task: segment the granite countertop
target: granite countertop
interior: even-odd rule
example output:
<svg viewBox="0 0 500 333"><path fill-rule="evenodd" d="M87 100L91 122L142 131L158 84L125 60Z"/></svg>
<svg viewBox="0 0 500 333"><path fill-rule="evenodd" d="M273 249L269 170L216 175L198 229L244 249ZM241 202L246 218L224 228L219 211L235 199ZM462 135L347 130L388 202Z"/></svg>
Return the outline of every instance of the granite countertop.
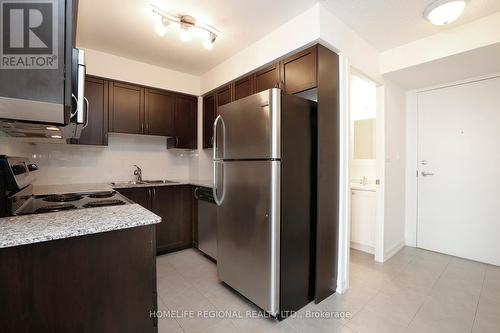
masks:
<svg viewBox="0 0 500 333"><path fill-rule="evenodd" d="M137 204L130 204L128 205L92 208L74 210L51 213L28 215L0 218L0 248L4 248L60 239L129 228L154 224L161 222L161 218Z"/></svg>
<svg viewBox="0 0 500 333"><path fill-rule="evenodd" d="M146 187L165 186L191 185L212 188L213 185L211 180L180 179L170 179L171 183L141 184L135 184L125 181L119 181L112 183L100 183L78 184L45 185L35 185L33 189L33 194L37 195L58 194L81 192L87 192L110 191L114 189Z"/></svg>
<svg viewBox="0 0 500 333"><path fill-rule="evenodd" d="M0 218L0 248L10 247L66 238L123 229L159 223L161 218L137 204L131 204L118 206L91 208L42 214L37 214ZM208 180L176 179L171 183L149 184L133 184L125 182L113 184L99 183L51 185L39 185L33 187L33 194L38 195L108 191L115 189L141 187L191 185L197 186L212 187L212 182Z"/></svg>

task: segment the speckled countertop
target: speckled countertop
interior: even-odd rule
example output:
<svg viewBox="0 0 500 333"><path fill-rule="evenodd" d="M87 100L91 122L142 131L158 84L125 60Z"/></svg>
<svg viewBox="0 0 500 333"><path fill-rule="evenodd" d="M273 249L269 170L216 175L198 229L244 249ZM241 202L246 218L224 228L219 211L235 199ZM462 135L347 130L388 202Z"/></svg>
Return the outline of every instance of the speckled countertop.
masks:
<svg viewBox="0 0 500 333"><path fill-rule="evenodd" d="M208 180L204 180L182 179L168 179L172 182L166 183L142 184L133 184L129 182L118 182L112 183L108 185L115 189L126 188L148 187L163 186L171 186L186 185L190 185L206 187L212 188L212 181Z"/></svg>
<svg viewBox="0 0 500 333"><path fill-rule="evenodd" d="M0 248L10 247L91 234L147 225L161 222L161 218L137 204L82 209L43 214L28 215L0 218ZM112 189L142 187L188 185L212 187L211 181L205 180L181 179L173 179L174 183L156 184L134 184L118 182L114 185L103 183L89 184L40 185L33 188L33 195L59 194L81 192L111 191Z"/></svg>
<svg viewBox="0 0 500 333"><path fill-rule="evenodd" d="M146 184L133 184L129 182L122 182L118 181L114 183L99 183L77 184L47 185L35 185L33 189L33 194L38 195L71 193L80 192L86 192L109 191L113 189L145 187L166 186L191 185L207 187L212 188L212 181L208 180L180 179L169 179L172 183Z"/></svg>
<svg viewBox="0 0 500 333"><path fill-rule="evenodd" d="M154 224L161 222L161 218L137 204L83 209L52 213L28 215L0 218L0 248L4 248L72 237L123 229Z"/></svg>

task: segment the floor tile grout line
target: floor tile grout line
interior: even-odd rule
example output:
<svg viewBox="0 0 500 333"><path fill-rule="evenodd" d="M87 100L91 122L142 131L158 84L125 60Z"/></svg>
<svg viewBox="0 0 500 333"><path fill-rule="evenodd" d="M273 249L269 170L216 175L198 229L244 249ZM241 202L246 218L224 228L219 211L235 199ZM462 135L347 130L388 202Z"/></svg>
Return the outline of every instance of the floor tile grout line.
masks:
<svg viewBox="0 0 500 333"><path fill-rule="evenodd" d="M418 314L421 310L422 308L427 302L430 296L430 294L433 289L449 266L451 262L451 257L450 257L443 271L441 272L436 280L431 287L427 292L425 295L425 299L419 307L408 324L406 328L406 330L408 330Z"/></svg>
<svg viewBox="0 0 500 333"><path fill-rule="evenodd" d="M168 261L170 260L166 260L168 264L172 267L172 269L182 276L184 278L186 283L187 283L198 292L200 292L198 288L189 281L186 281L186 280L190 280L175 267L175 265L173 265ZM205 298L214 308L218 309L204 294L200 293L204 299ZM185 329L184 328L178 320L174 318L179 325L183 332L186 333ZM244 333L240 331L236 325L235 326L239 333ZM170 256L175 256L175 252L174 254L170 254ZM210 327L212 326L207 326L207 328ZM185 250L183 251L187 251L189 250Z"/></svg>
<svg viewBox="0 0 500 333"><path fill-rule="evenodd" d="M188 282L196 291L200 292L200 293L213 307L219 311L223 311L223 309L219 309L211 300L202 293L201 292L198 287L189 282ZM236 325L232 319L228 319L231 324L235 327L238 332L243 333L245 333L244 332L240 330L240 328ZM172 265L173 269L186 279L186 276L176 269L174 265ZM180 325L181 327L182 330L182 325Z"/></svg>
<svg viewBox="0 0 500 333"><path fill-rule="evenodd" d="M182 326L178 321L176 318L173 318L176 323L177 323L179 327L182 331L182 332L186 333L186 332ZM172 310L168 308L164 302L161 296L158 293L158 296L163 304L163 306L169 310ZM158 322L158 326L159 328L159 324Z"/></svg>
<svg viewBox="0 0 500 333"><path fill-rule="evenodd" d="M481 296L482 296L486 279L487 274L489 267L489 265L487 265L484 273L483 280L480 293L478 299L475 312L473 321L471 329L471 333L473 332L479 308L479 304L481 300Z"/></svg>

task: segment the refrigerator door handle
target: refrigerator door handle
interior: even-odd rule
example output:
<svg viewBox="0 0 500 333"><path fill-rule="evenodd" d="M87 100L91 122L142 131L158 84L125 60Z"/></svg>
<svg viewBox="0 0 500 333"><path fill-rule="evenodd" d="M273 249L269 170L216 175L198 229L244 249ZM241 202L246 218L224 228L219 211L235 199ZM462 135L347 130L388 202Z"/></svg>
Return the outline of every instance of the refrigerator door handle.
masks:
<svg viewBox="0 0 500 333"><path fill-rule="evenodd" d="M223 158L225 154L225 136L226 132L225 125L224 121L221 115L218 115L215 120L213 126L213 159L215 160ZM218 150L219 148L217 144L217 129L219 121L221 122L222 126L222 152L221 156L218 156Z"/></svg>
<svg viewBox="0 0 500 333"><path fill-rule="evenodd" d="M219 206L223 203L225 195L225 170L223 164L223 162L214 160L213 165L214 174L213 175L213 195L215 203ZM222 194L220 199L219 200L218 193L219 193L218 188L218 165L222 165Z"/></svg>

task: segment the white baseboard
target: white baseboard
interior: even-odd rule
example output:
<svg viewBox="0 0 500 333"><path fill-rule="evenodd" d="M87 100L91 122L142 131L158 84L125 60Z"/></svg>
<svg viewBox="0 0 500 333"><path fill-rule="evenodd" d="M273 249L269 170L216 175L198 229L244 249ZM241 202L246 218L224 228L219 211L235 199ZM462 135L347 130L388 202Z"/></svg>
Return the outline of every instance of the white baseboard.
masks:
<svg viewBox="0 0 500 333"><path fill-rule="evenodd" d="M393 256L400 250L405 246L405 240L403 239L399 241L387 250L385 251L384 256L384 262L388 260Z"/></svg>
<svg viewBox="0 0 500 333"><path fill-rule="evenodd" d="M373 254L375 253L375 248L371 246L355 242L351 241L350 243L350 247L352 248L366 253Z"/></svg>

